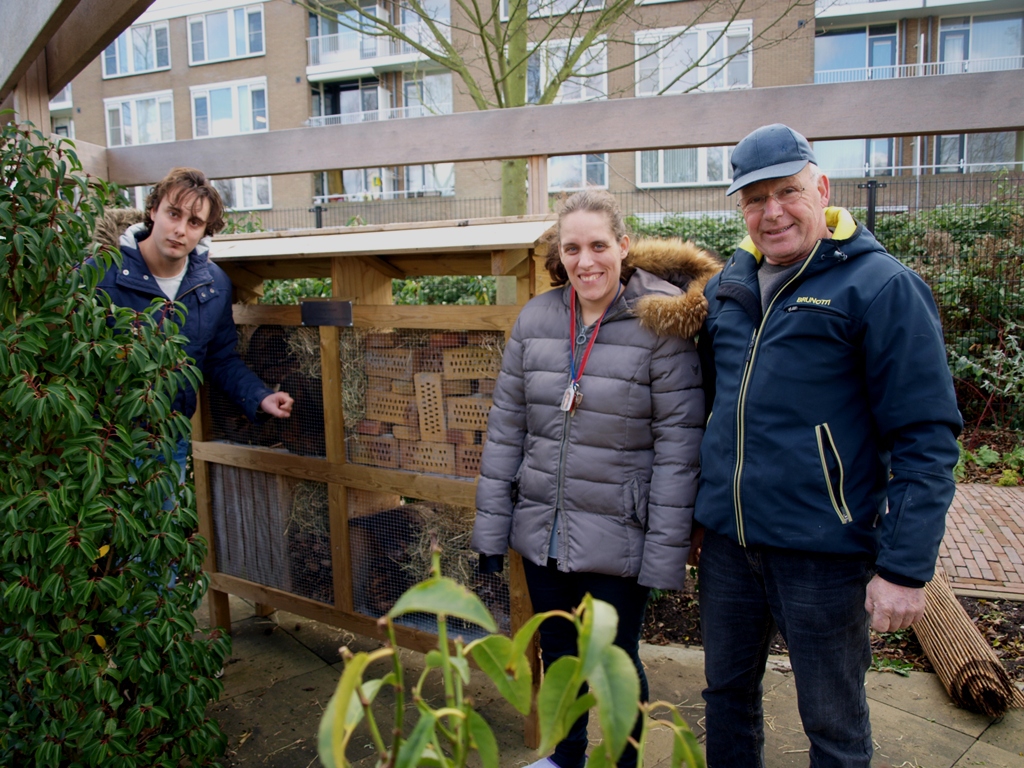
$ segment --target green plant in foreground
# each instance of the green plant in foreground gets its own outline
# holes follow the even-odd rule
[[[554,611],[535,615],[511,638],[494,633],[466,644],[458,637],[449,645],[446,620],[455,617],[496,633],[496,622],[478,597],[454,580],[440,576],[440,554],[435,546],[431,577],[406,591],[384,618],[391,645],[369,653],[345,654],[345,668],[319,726],[319,755],[325,768],[347,768],[350,764],[346,752],[355,732],[364,721],[376,752],[378,766],[456,768],[464,767],[474,751],[484,768],[500,766],[497,742],[489,724],[475,710],[463,690],[470,677],[470,658],[491,679],[500,695],[526,716],[532,703],[532,672],[527,656],[532,637],[544,619],[557,616],[574,623],[577,629],[579,656],[562,657],[547,670],[536,699],[541,738],[540,752],[550,751],[582,713],[596,706],[604,741],[590,752],[588,768],[612,767],[628,742],[638,711],[642,718],[642,733],[636,745],[641,766],[652,713],[667,708],[672,720],[658,722],[674,732],[672,767],[705,768],[698,742],[674,705],[661,701],[638,705],[639,683],[635,668],[625,652],[613,644],[617,623],[615,608],[588,595],[573,613]],[[425,613],[437,616],[438,647],[426,655],[424,670],[410,690],[417,717],[410,728],[405,721],[406,684],[395,637],[393,620],[410,613]],[[394,721],[382,728],[371,706],[384,685],[395,688]],[[445,696],[444,706],[433,708],[423,694],[425,684],[434,675],[441,675]],[[392,659],[391,671],[379,679],[364,680],[368,667],[379,659]],[[589,682],[590,692],[577,697],[582,682]]]
[[[164,460],[190,428],[187,418],[170,407],[183,380],[198,384],[198,372],[187,363],[173,303],[159,303],[144,313],[116,307],[96,288],[102,269],[86,263],[92,230],[110,189],[86,179],[68,142],[51,143],[29,127],[9,123],[0,127],[0,467],[0,719],[0,766],[137,768],[215,765],[227,742],[217,723],[205,717],[207,703],[218,698],[223,686],[214,676],[229,650],[229,639],[215,632],[200,638],[193,614],[208,586],[201,569],[207,546],[194,532],[197,522],[193,490],[179,481],[178,467]],[[111,252],[96,254],[104,268],[120,256]]]

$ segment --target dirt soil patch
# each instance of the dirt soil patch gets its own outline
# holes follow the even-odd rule
[[[959,601],[1000,659],[1012,679],[1024,682],[1024,602],[1007,600],[992,600],[958,596]],[[691,580],[685,590],[659,592],[649,603],[642,635],[643,641],[656,645],[677,644],[702,646],[698,596],[695,582]],[[894,671],[934,671],[912,630],[881,634],[872,633],[874,667]],[[781,635],[777,634],[772,643],[772,653],[783,654],[788,651]]]

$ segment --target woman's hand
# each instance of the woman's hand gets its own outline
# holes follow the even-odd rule
[[[704,534],[704,528],[695,522],[691,531],[690,547],[689,554],[687,561],[687,566],[698,567],[700,556]]]

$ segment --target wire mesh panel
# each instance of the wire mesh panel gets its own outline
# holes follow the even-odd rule
[[[319,329],[311,327],[259,325],[238,327],[239,339],[237,349],[244,362],[271,388],[288,392],[295,400],[292,415],[289,419],[269,419],[261,423],[251,423],[242,411],[219,387],[210,386],[211,439],[247,445],[283,448],[294,454],[317,456],[325,456],[324,418],[322,392]]]
[[[510,615],[508,569],[501,573],[480,575],[477,568],[478,555],[469,548],[475,510],[466,507],[406,499],[404,503],[382,510],[358,503],[351,506],[349,526],[354,605],[357,612],[378,618],[388,611],[402,593],[430,575],[432,540],[442,547],[441,560],[442,574],[459,582],[478,595],[495,618],[501,632],[510,633]],[[437,632],[434,616],[410,615],[401,618],[400,623],[430,632]],[[448,621],[451,635],[459,634],[468,639],[483,634],[479,627],[452,619]]]
[[[263,585],[328,604],[334,602],[328,507],[328,492],[326,483],[298,480],[284,476],[210,463],[212,514],[218,571]]]
[[[504,346],[504,336],[499,332],[414,330],[346,329],[341,334],[342,393],[348,461],[356,464],[440,475],[476,477],[488,414]]]

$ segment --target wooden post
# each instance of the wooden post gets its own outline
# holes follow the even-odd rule
[[[326,455],[329,462],[341,464],[346,463],[344,421],[342,395],[342,374],[340,356],[340,328],[322,326],[320,330],[320,343]],[[353,611],[353,603],[350,550],[348,531],[348,493],[345,486],[333,482],[328,484],[328,501],[334,604],[336,608],[349,613]]]
[[[533,214],[548,214],[548,205],[547,156],[529,156],[528,161],[528,213]]]
[[[339,484],[329,483],[329,511],[335,607],[347,613],[354,613],[353,576],[348,521],[355,511],[354,507],[371,507],[374,511],[399,506],[400,495],[353,490]],[[327,457],[330,463],[346,464],[345,435],[339,329],[321,329],[321,346]],[[391,277],[364,260],[336,258],[331,260],[332,295],[337,298],[349,299],[360,305],[393,305]]]
[[[13,105],[15,112],[15,119],[19,122],[30,122],[45,136],[49,136],[51,132],[47,78],[46,55],[44,50],[29,67],[24,76],[13,91]]]
[[[217,573],[215,542],[211,500],[211,489],[207,462],[193,458],[193,470],[199,534],[206,540],[208,549],[204,565],[205,572],[209,574]],[[220,627],[227,633],[231,633],[231,618],[228,594],[211,588],[207,594],[211,627]],[[204,416],[208,416],[206,398],[202,397],[202,393],[198,393],[197,409],[192,418],[192,432],[193,440],[206,440],[205,425],[208,421]]]
[[[526,582],[521,556],[517,553],[509,550],[510,582],[509,586],[510,602],[511,628],[513,634],[528,621],[533,614],[533,610]],[[527,658],[530,664],[533,682],[533,696],[535,700],[541,679],[541,664],[538,637],[535,633],[527,650]],[[528,747],[536,749],[540,743],[540,737],[538,713],[534,705],[524,724],[524,741]]]

